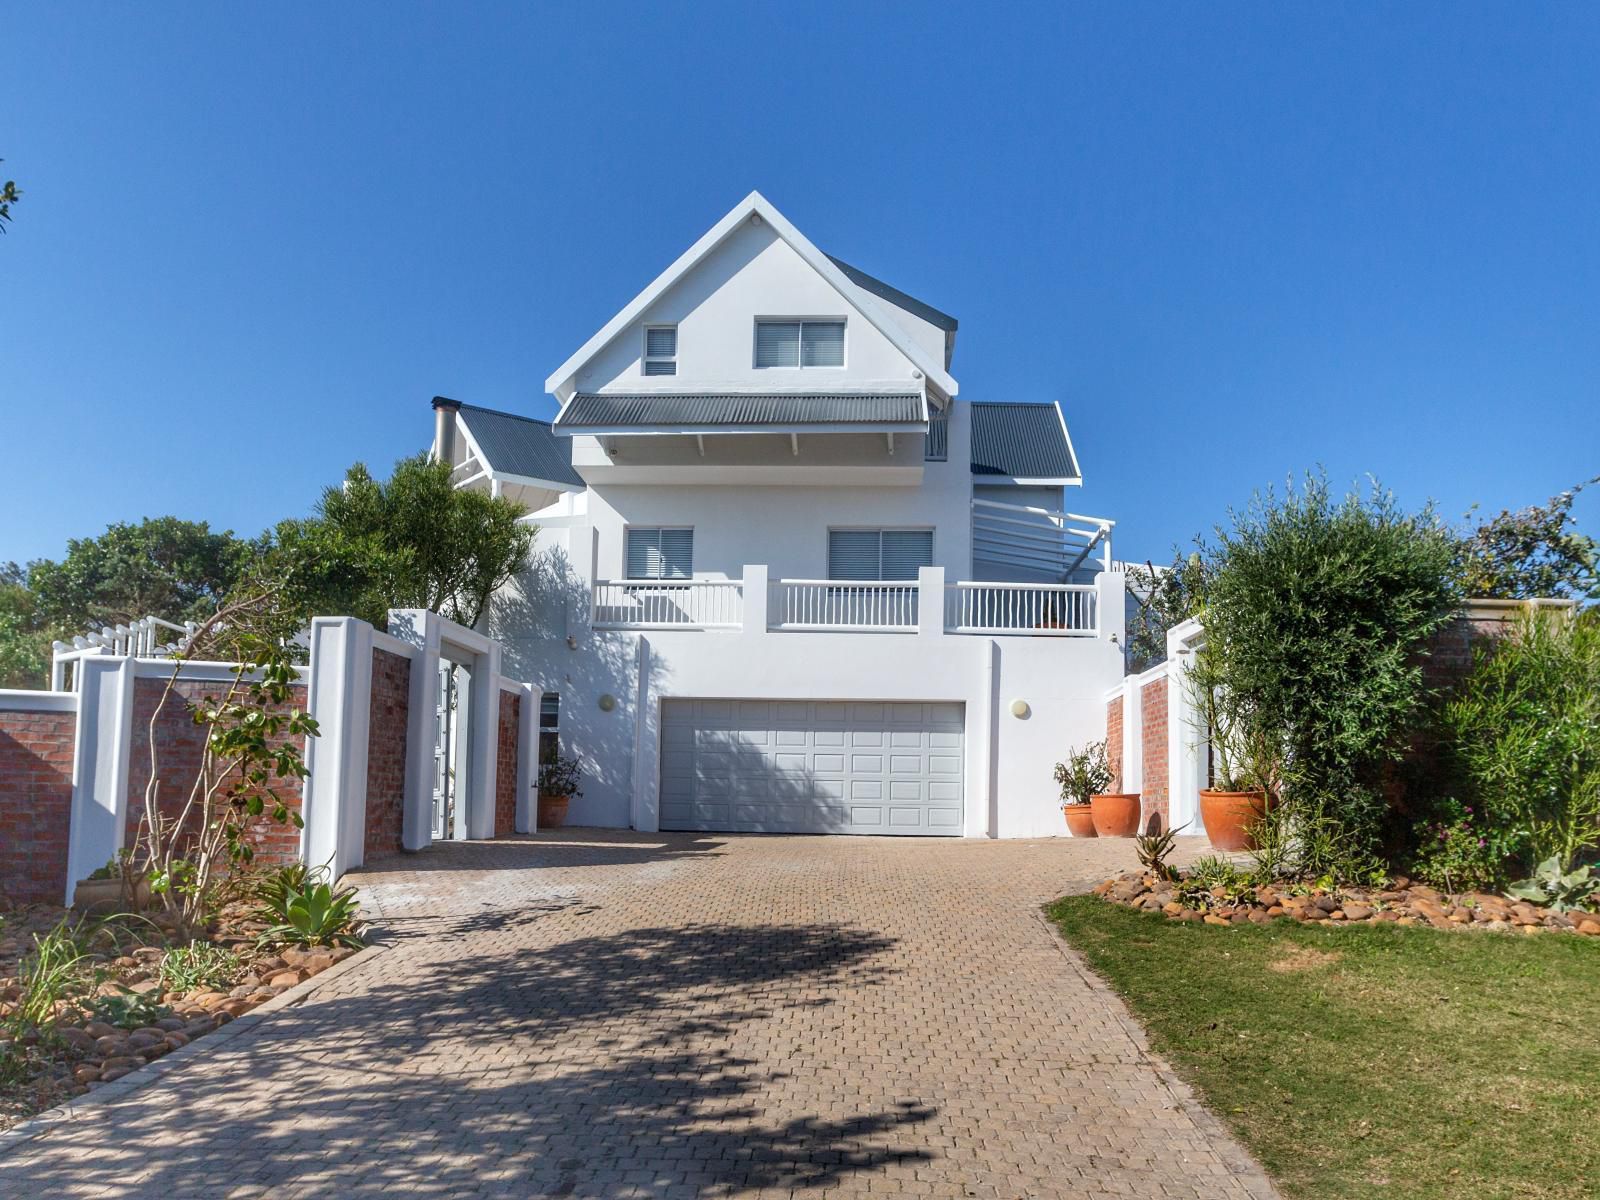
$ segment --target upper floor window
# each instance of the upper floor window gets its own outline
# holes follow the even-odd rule
[[[560,698],[557,692],[544,692],[541,697],[538,721],[539,756],[541,762],[552,761],[559,752]]]
[[[921,566],[931,566],[933,557],[933,531],[928,529],[896,529],[866,530],[829,530],[828,571],[829,579],[844,581],[916,581]]]
[[[672,376],[676,374],[676,353],[677,331],[676,326],[647,326],[644,332],[645,341],[643,361],[643,374],[647,376]]]
[[[687,579],[692,577],[693,530],[689,528],[640,528],[628,528],[626,536],[626,565],[628,579]]]
[[[842,367],[844,363],[844,346],[845,324],[844,320],[758,320],[756,324],[755,345],[755,367],[763,368]]]

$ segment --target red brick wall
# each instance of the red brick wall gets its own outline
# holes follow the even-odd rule
[[[521,696],[502,690],[500,694],[496,782],[495,826],[494,831],[496,837],[506,836],[515,832],[517,793],[518,748]]]
[[[1143,831],[1166,829],[1169,822],[1168,770],[1168,681],[1164,676],[1144,685],[1138,698],[1141,721],[1142,773],[1142,813]]]
[[[371,688],[364,851],[365,860],[401,852],[411,661],[404,656],[374,648]]]
[[[76,723],[75,712],[0,711],[0,896],[14,905],[44,902],[59,904],[65,893],[70,816],[72,763]]]
[[[160,778],[157,803],[164,816],[174,819],[183,811],[199,768],[207,728],[194,723],[190,703],[201,700],[219,701],[229,692],[229,681],[180,681],[162,708],[155,730]],[[150,776],[150,738],[152,717],[161,701],[167,680],[160,678],[140,678],[135,681],[127,831],[129,843],[138,835],[144,811],[146,786]],[[279,824],[265,815],[254,822],[247,835],[258,864],[279,865],[299,860],[300,831],[291,824]],[[303,801],[300,781],[276,783],[275,790],[291,810],[298,812]],[[304,708],[306,701],[304,686],[291,687],[288,707]],[[191,812],[190,823],[198,827],[198,812]]]
[[[1113,777],[1110,787],[1113,792],[1121,792],[1124,771],[1123,752],[1123,699],[1119,697],[1107,702],[1106,729],[1106,753]]]

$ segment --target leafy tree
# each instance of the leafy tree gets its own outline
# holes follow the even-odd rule
[[[305,612],[346,612],[383,626],[389,607],[424,607],[469,627],[477,624],[494,592],[526,565],[536,530],[520,520],[526,510],[514,502],[452,485],[450,467],[421,455],[399,461],[388,481],[376,481],[362,463],[351,467],[342,486],[326,489],[314,518],[281,523],[272,556],[291,583]]]
[[[214,534],[205,522],[192,522],[173,517],[148,518],[137,524],[112,524],[100,537],[69,540],[67,556],[60,563],[42,560],[29,565],[28,582],[36,598],[38,616],[43,625],[75,634],[152,615],[173,621],[203,620],[216,611],[217,606],[257,553],[258,548],[226,531]]]
[[[36,598],[27,586],[27,572],[12,561],[0,565],[0,688],[23,688],[42,687],[48,675],[51,637],[38,617]]]
[[[1570,512],[1577,495],[1584,487],[1600,481],[1598,476],[1554,496],[1545,505],[1535,505],[1513,512],[1506,510],[1484,522],[1462,539],[1460,571],[1467,596],[1512,599],[1554,597],[1600,600],[1600,548],[1594,539],[1577,531]]]
[[[1127,654],[1129,670],[1140,673],[1166,659],[1166,635],[1171,628],[1198,614],[1202,603],[1206,568],[1204,545],[1187,556],[1175,552],[1172,564],[1161,569],[1150,563],[1129,569],[1129,592],[1138,607],[1127,627]]]
[[[6,226],[12,219],[10,209],[12,204],[18,202],[22,193],[17,187],[14,181],[7,180],[0,187],[0,233],[6,232]]]
[[[1334,499],[1323,476],[1312,476],[1278,500],[1270,491],[1233,516],[1233,528],[1219,528],[1215,563],[1207,575],[1203,620],[1208,648],[1223,684],[1218,697],[1241,745],[1270,747],[1258,773],[1275,772],[1298,831],[1305,867],[1315,873],[1360,874],[1378,863],[1387,812],[1383,786],[1424,701],[1419,652],[1458,605],[1454,539],[1429,509],[1413,516],[1400,512],[1391,494],[1378,490]]]

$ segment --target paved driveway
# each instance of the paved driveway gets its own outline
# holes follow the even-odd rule
[[[574,1196],[816,1195],[1245,1197],[1273,1194],[1258,1169],[1151,1056],[1118,1001],[1087,976],[1038,916],[1038,904],[1129,862],[1130,843],[642,835],[574,830],[536,840],[445,846],[361,877],[390,932],[389,943],[302,1003],[113,1105],[97,1106],[0,1160],[0,1194],[7,1196],[441,1195]]]

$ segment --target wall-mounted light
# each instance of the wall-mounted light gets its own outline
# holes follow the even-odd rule
[[[1026,719],[1031,714],[1031,708],[1027,701],[1019,698],[1012,701],[1010,705],[1010,711],[1013,716],[1019,719]]]
[[[597,702],[600,710],[608,713],[614,710],[616,706],[616,700],[610,693],[600,695]]]

